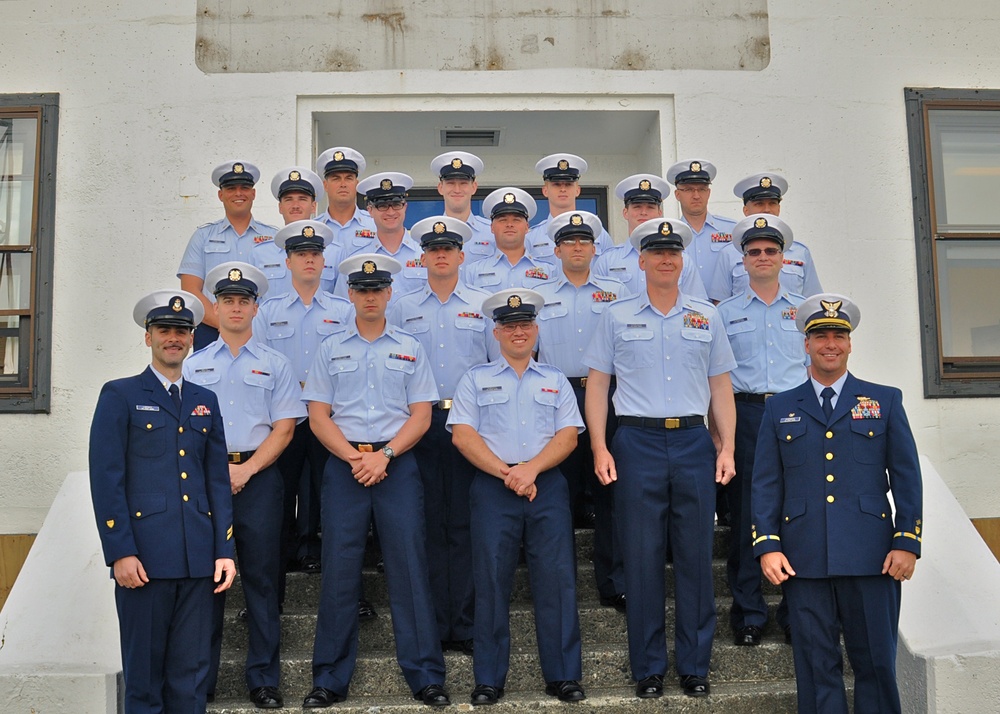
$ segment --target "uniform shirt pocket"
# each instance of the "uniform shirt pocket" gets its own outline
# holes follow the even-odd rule
[[[385,362],[384,393],[386,399],[399,403],[406,404],[406,384],[410,376],[414,374],[416,366],[416,362],[391,358],[387,358]]]
[[[885,463],[886,451],[885,421],[881,419],[852,419],[850,423],[852,434],[851,442],[854,459],[859,463],[880,465]]]
[[[144,494],[134,494],[128,500],[132,519],[141,520],[166,511],[166,499],[163,493],[148,493]]]
[[[228,242],[224,240],[218,240],[208,239],[204,245],[204,252],[213,254],[226,253],[230,252],[231,248]]]
[[[191,416],[189,419],[189,428],[199,433],[206,434],[212,430],[212,416],[203,415],[201,416]]]
[[[784,467],[793,467],[800,466],[806,462],[808,453],[805,437],[806,431],[806,424],[800,420],[799,422],[788,422],[779,424],[776,432],[779,444],[779,450]]]
[[[505,434],[508,430],[508,405],[510,397],[508,393],[499,390],[495,391],[482,391],[476,396],[480,414],[480,431],[496,436]]]
[[[534,396],[535,427],[536,431],[548,437],[555,433],[555,420],[558,403],[558,392],[553,392],[539,391]]]
[[[275,380],[273,374],[265,374],[250,372],[245,375],[243,380],[246,387],[244,393],[243,406],[245,411],[252,414],[259,415],[267,412],[268,397],[274,386]]]
[[[782,507],[781,523],[785,525],[792,523],[797,519],[805,515],[807,507],[806,499],[802,498],[791,498],[785,500]]]
[[[128,448],[130,453],[143,458],[149,458],[160,457],[166,452],[168,444],[168,433],[166,428],[166,415],[161,411],[140,411],[136,410],[131,416]]]
[[[295,332],[294,326],[289,321],[279,321],[281,322],[268,323],[266,331],[266,339],[269,341],[286,339],[292,337]]]
[[[751,359],[760,351],[760,345],[757,336],[756,324],[751,319],[747,318],[726,325],[726,331],[737,362],[742,363]]]
[[[649,368],[654,362],[655,357],[653,340],[655,336],[654,330],[633,328],[621,331],[622,348],[621,353],[622,364],[625,368],[632,369]]]
[[[485,287],[499,285],[501,281],[501,276],[495,272],[488,272],[486,273],[479,273],[474,276],[474,283],[478,286],[483,286]]]
[[[887,498],[883,495],[875,494],[859,495],[859,507],[862,513],[867,514],[884,521],[891,526],[891,510]]]

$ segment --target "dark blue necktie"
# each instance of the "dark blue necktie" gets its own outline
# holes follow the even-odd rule
[[[822,403],[822,409],[828,422],[831,417],[833,410],[832,399],[836,392],[830,387],[826,387],[821,391]]]
[[[168,390],[174,405],[179,414],[181,405],[181,398],[179,389],[176,384],[171,384]]]

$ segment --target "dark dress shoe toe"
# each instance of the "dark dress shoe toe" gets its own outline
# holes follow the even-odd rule
[[[637,682],[636,689],[636,696],[640,698],[658,698],[662,696],[663,692],[663,675],[652,675]]]
[[[625,593],[620,593],[609,597],[601,596],[600,600],[601,606],[612,607],[622,613],[626,613],[626,608],[627,602]]]
[[[504,689],[487,685],[477,684],[473,690],[471,696],[471,703],[473,706],[486,705],[492,705],[497,703],[499,699],[503,697],[504,693]]]
[[[320,574],[322,569],[320,560],[314,556],[304,556],[299,562],[299,569],[303,572],[309,574]]]
[[[702,697],[709,695],[709,686],[707,678],[695,675],[682,675],[680,678],[680,684],[685,695],[696,697]]]
[[[783,627],[784,637],[785,643],[791,645],[792,643],[792,632],[790,626],[787,625]]]
[[[358,617],[360,622],[364,622],[373,620],[377,618],[377,612],[369,602],[364,599],[360,599],[358,603]]]
[[[272,686],[262,686],[251,690],[250,695],[251,702],[258,708],[265,709],[277,709],[283,707],[283,699],[277,688]]]
[[[447,693],[443,686],[439,684],[430,684],[414,694],[414,699],[421,701],[426,705],[437,707],[450,705],[451,702]]]
[[[312,691],[306,696],[303,702],[303,708],[323,708],[328,707],[335,703],[341,702],[345,700],[346,696],[331,690],[320,687],[314,687]]]
[[[752,625],[748,625],[736,629],[734,633],[734,644],[738,646],[757,646],[761,644],[762,631],[760,627]]]
[[[560,701],[567,702],[574,702],[586,699],[584,691],[579,682],[573,680],[557,681],[546,683],[545,693],[550,696],[556,696]]]

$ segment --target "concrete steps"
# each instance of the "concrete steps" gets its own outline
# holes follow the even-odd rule
[[[761,647],[737,647],[732,644],[728,618],[732,603],[725,580],[727,529],[716,528],[713,572],[718,618],[710,678],[713,694],[701,700],[683,696],[671,669],[665,681],[665,697],[659,700],[635,699],[628,658],[625,615],[599,604],[591,562],[593,531],[577,530],[578,602],[583,643],[583,682],[589,698],[572,706],[574,711],[653,712],[667,707],[682,712],[782,713],[795,711],[794,672],[791,649],[772,620],[781,592],[767,583],[764,590],[772,615]],[[376,553],[369,547],[363,573],[365,594],[379,612],[378,619],[360,625],[358,662],[347,701],[331,708],[340,712],[429,712],[428,708],[414,701],[395,660],[392,625],[384,574],[375,571]],[[281,689],[288,708],[298,708],[312,686],[311,660],[321,575],[288,574],[285,613],[282,617],[282,662]],[[546,696],[538,658],[527,568],[520,566],[511,603],[512,651],[506,698],[488,711],[500,713],[566,706],[554,698]],[[248,629],[235,613],[244,606],[242,590],[238,580],[229,596],[216,702],[207,709],[215,714],[258,711],[248,702],[243,671]],[[470,710],[469,695],[474,685],[471,657],[448,651],[446,686],[456,707]],[[663,570],[668,596],[665,609],[668,645],[672,648],[674,621],[672,564],[666,563]]]

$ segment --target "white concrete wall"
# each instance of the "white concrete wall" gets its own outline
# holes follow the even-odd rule
[[[624,71],[559,69],[501,72],[374,71],[362,73],[205,74],[195,65],[195,0],[165,4],[147,0],[103,4],[52,0],[3,0],[0,30],[0,92],[60,92],[61,99],[57,201],[52,414],[1,415],[0,532],[36,532],[66,473],[86,468],[87,431],[99,387],[106,379],[140,371],[149,357],[130,315],[135,298],[153,287],[173,285],[180,255],[194,227],[222,215],[208,176],[214,164],[236,155],[250,156],[267,175],[296,161],[309,162],[313,151],[309,105],[441,106],[442,98],[474,96],[493,109],[509,109],[511,94],[540,109],[559,101],[572,108],[612,100],[620,106],[670,94],[674,102],[661,119],[661,167],[678,157],[704,156],[720,167],[712,207],[716,212],[738,216],[740,207],[729,187],[745,174],[765,168],[782,172],[792,182],[783,215],[816,256],[825,287],[855,296],[865,313],[851,365],[858,376],[901,386],[921,451],[932,459],[970,517],[1000,516],[1000,490],[993,487],[1000,446],[991,433],[998,407],[995,399],[923,400],[912,217],[903,92],[905,86],[1000,87],[1000,55],[993,49],[1000,32],[1000,6],[980,0],[804,3],[792,0],[768,1],[771,59],[764,71]],[[257,215],[272,222],[278,219],[265,185],[260,186]],[[675,43],[669,28],[649,27],[648,36]],[[935,523],[927,521],[927,538],[936,537]],[[274,27],[294,38],[294,27]]]

